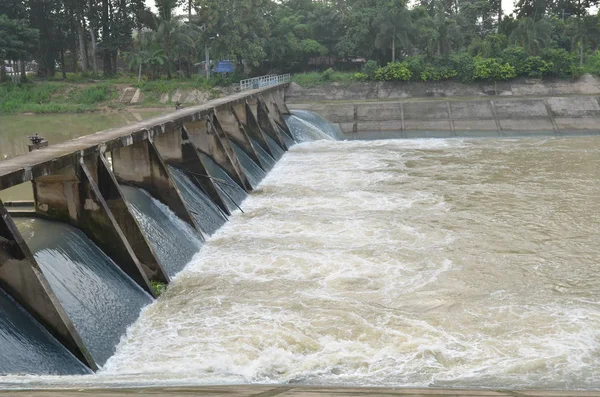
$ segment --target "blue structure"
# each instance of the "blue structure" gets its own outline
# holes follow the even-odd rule
[[[234,71],[234,66],[232,62],[228,60],[221,60],[223,61],[219,61],[215,68],[213,70],[214,73],[233,73]]]

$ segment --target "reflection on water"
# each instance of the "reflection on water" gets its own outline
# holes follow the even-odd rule
[[[51,145],[64,142],[82,136],[108,129],[134,123],[164,113],[160,111],[139,111],[137,112],[125,112],[106,114],[98,113],[84,114],[34,115],[22,115],[0,116],[0,160],[11,158],[28,152],[28,141],[27,136],[38,134],[48,140]],[[14,187],[0,192],[0,199],[4,201],[25,200],[34,200],[30,184],[28,183],[23,185]]]

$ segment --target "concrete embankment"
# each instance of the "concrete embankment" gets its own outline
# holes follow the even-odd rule
[[[118,397],[123,397],[135,395],[169,396],[174,397],[197,396],[262,397],[343,397],[347,396],[358,397],[362,396],[413,397],[435,396],[470,397],[590,397],[600,397],[600,392],[594,391],[527,391],[493,390],[429,389],[377,388],[323,387],[296,387],[284,385],[261,386],[245,385],[238,386],[217,386],[195,387],[123,389],[88,389],[33,391],[0,391],[0,397],[8,396],[23,397],[83,397],[87,396]]]
[[[600,81],[589,75],[575,82],[521,82],[498,84],[495,90],[485,85],[467,85],[455,83],[415,83],[403,84],[381,83],[362,83],[345,87],[336,87],[305,89],[293,84],[287,91],[288,108],[293,109],[303,109],[315,111],[334,123],[338,123],[345,134],[352,138],[352,134],[377,133],[381,136],[399,133],[403,137],[438,136],[478,136],[495,135],[600,133]]]

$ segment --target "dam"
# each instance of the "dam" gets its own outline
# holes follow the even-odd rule
[[[599,383],[600,313],[597,306],[600,253],[597,227],[600,186],[597,180],[600,139],[597,135],[562,136],[554,131],[518,137],[490,136],[476,139],[457,135],[449,139],[412,139],[397,127],[397,139],[349,139],[340,118],[335,126],[305,106],[286,105],[283,86],[240,94],[221,103],[198,107],[73,141],[0,163],[0,189],[33,181],[36,217],[17,209],[1,207],[4,221],[0,272],[2,309],[0,383],[7,387],[117,387],[256,384],[255,394],[293,394],[297,384],[299,393],[334,393],[318,386],[356,387],[363,386],[458,388],[596,390]],[[155,282],[170,283],[166,292],[155,301]]]

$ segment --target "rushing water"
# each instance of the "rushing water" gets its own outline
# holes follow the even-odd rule
[[[141,189],[127,186],[121,186],[124,195],[130,206],[132,212],[166,272],[171,276],[175,276],[191,259],[201,248],[202,242],[196,232],[187,223],[180,219],[166,206],[152,197],[149,193]]]
[[[136,284],[78,229],[68,225],[39,219],[17,219],[16,223],[33,253],[52,289],[71,320],[95,361],[101,365],[114,353],[116,345],[128,326],[136,320],[142,308],[151,302],[151,297]]]
[[[298,145],[288,153],[244,204],[244,213],[237,213],[205,246],[159,301],[145,310],[100,374],[105,380],[129,376],[141,382],[182,381],[196,383],[290,383],[416,386],[469,386],[543,388],[596,388],[600,382],[600,289],[599,202],[600,137],[577,138],[410,140],[362,142],[322,141]]]
[[[51,335],[21,307],[0,288],[0,375],[25,373],[23,374],[86,374],[91,372]]]
[[[250,138],[252,142],[253,147],[254,147],[261,162],[261,163],[266,170],[268,170],[272,169],[276,162],[275,161],[263,148],[257,141],[252,138]]]
[[[208,156],[201,153],[200,156],[207,170],[221,194],[225,203],[230,211],[234,211],[237,210],[247,196],[247,193],[217,164]]]
[[[312,127],[310,130],[314,129],[331,137],[338,140],[343,140],[344,136],[339,126],[339,125],[330,122],[319,114],[305,110],[291,110],[292,117],[287,117],[286,121],[289,126],[291,118],[295,118],[304,122],[306,126]],[[327,139],[322,136],[316,139]],[[301,134],[303,130],[297,130],[297,132]],[[289,129],[292,129],[291,125]],[[316,140],[314,139],[308,139],[311,140]],[[296,138],[295,133],[294,136]]]
[[[212,235],[228,220],[223,213],[207,194],[200,189],[182,170],[169,166],[169,169],[174,180],[182,194],[183,199],[187,204],[193,217],[202,230],[207,235]]]
[[[231,143],[236,154],[245,172],[251,185],[255,188],[266,175],[265,171],[261,169],[259,165],[251,159],[249,155],[238,145],[232,141]]]

